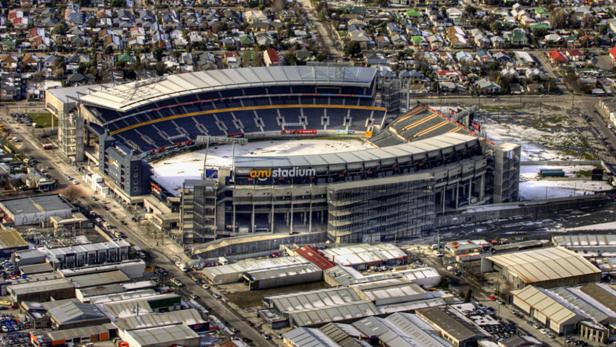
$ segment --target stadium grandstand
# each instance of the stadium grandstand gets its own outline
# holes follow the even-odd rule
[[[47,108],[60,118],[59,124],[71,127],[58,132],[75,138],[65,142],[82,148],[85,158],[72,157],[74,161],[89,160],[91,169],[103,177],[113,193],[129,204],[139,204],[150,194],[179,212],[179,219],[166,224],[178,226],[174,238],[182,244],[204,243],[220,238],[259,233],[326,233],[328,238],[337,242],[377,242],[417,236],[434,229],[436,215],[454,212],[464,206],[517,199],[517,181],[519,177],[519,146],[500,147],[482,140],[471,112],[445,113],[424,105],[418,105],[402,115],[383,102],[388,91],[381,90],[380,76],[377,68],[329,66],[273,66],[269,67],[218,70],[179,74],[125,84],[49,90],[46,96]]]

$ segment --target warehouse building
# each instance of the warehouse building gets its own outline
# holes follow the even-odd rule
[[[339,345],[345,347],[365,347],[366,345],[362,340],[367,337],[353,326],[349,324],[339,323],[329,323],[318,329]]]
[[[20,303],[23,301],[29,301],[42,302],[51,300],[52,298],[56,300],[74,298],[75,296],[75,290],[72,282],[67,279],[60,278],[58,279],[45,280],[39,281],[22,283],[8,286],[7,291],[13,303]]]
[[[395,265],[406,264],[408,259],[407,254],[395,245],[387,243],[380,243],[376,244],[361,244],[343,247],[325,249],[320,252],[330,261],[338,265],[352,267],[358,270],[367,270],[370,266],[391,265]]]
[[[371,302],[360,297],[358,293],[350,288],[334,288],[298,293],[274,296],[264,298],[264,305],[268,308],[274,309],[289,319],[290,324],[294,326],[316,326],[332,322],[340,322],[351,321],[368,316],[375,315],[380,313],[376,307]]]
[[[58,195],[50,195],[46,196],[38,196],[1,201],[0,204],[0,210],[3,214],[3,220],[7,223],[11,223],[16,226],[29,225],[38,225],[49,222],[49,218],[53,216],[57,216],[65,218],[69,218],[72,214],[73,206],[63,199]]]
[[[447,342],[440,337],[437,332],[424,321],[415,315],[411,314],[395,313],[386,318],[372,317],[367,317],[354,323],[353,326],[365,335],[372,337],[377,337],[381,346],[388,347],[414,347],[418,346],[427,347],[446,347],[450,346]]]
[[[311,263],[303,264],[292,265],[271,269],[264,269],[248,271],[243,276],[243,278],[251,290],[255,290],[280,287],[303,283],[307,283],[321,281],[323,277],[321,268]]]
[[[127,342],[130,347],[166,347],[174,345],[188,347],[199,347],[200,343],[200,336],[194,331],[184,324],[178,324],[159,327],[124,331],[120,330],[118,333],[120,338],[124,341]]]
[[[122,331],[127,331],[160,327],[181,324],[185,325],[196,331],[200,331],[207,328],[208,322],[204,320],[196,309],[185,309],[187,310],[182,310],[160,313],[152,313],[144,315],[134,316],[119,319],[113,323]]]
[[[428,267],[395,271],[381,272],[368,275],[365,275],[351,267],[343,266],[335,266],[324,271],[324,278],[327,284],[333,287],[342,286],[346,286],[359,283],[364,283],[396,278],[404,278],[409,281],[417,284],[425,288],[432,288],[438,285],[442,278],[436,269]]]
[[[321,331],[319,329],[313,328],[300,327],[283,334],[283,342],[285,346],[292,347],[304,347],[308,346],[329,347],[339,347],[341,346]]]
[[[70,301],[53,308],[48,311],[52,326],[55,330],[76,328],[94,325],[98,325],[110,322],[110,321],[95,305]]]
[[[107,295],[116,294],[146,289],[152,289],[157,286],[156,282],[149,280],[134,282],[126,283],[117,283],[113,284],[101,285],[94,287],[80,288],[76,288],[76,298],[81,302],[89,302],[93,297],[97,297]]]
[[[567,304],[557,296],[547,290],[530,285],[522,289],[511,292],[513,299],[513,304],[521,310],[551,330],[559,334],[571,334],[576,332],[578,323],[584,319],[585,317],[575,310],[572,305]]]
[[[28,244],[17,230],[0,230],[0,259],[9,259],[14,252],[28,249],[29,245]]]
[[[102,342],[111,340],[115,336],[117,329],[113,324],[109,323],[104,324],[70,329],[66,329],[54,331],[34,331],[30,333],[30,340],[34,346],[40,347],[45,346],[58,346],[69,345],[71,344],[75,346],[92,342]]]
[[[75,288],[84,288],[95,287],[113,284],[117,284],[129,282],[130,278],[121,271],[115,270],[116,271],[102,272],[70,277],[69,278],[74,284]]]
[[[464,317],[444,308],[429,308],[427,309],[416,310],[416,314],[436,330],[440,336],[455,347],[469,347],[476,346],[478,341],[490,335],[471,322]]]
[[[50,273],[54,271],[52,265],[48,263],[39,263],[41,264],[24,265],[19,267],[19,270],[22,275],[30,276],[32,275],[39,274]]]
[[[520,289],[527,285],[533,285],[548,288],[562,286],[574,286],[583,283],[600,281],[601,271],[590,262],[574,252],[561,247],[551,247],[542,249],[525,251],[492,256],[482,259],[482,268],[484,272],[492,270],[499,272],[511,285],[515,289]]]
[[[55,269],[77,268],[103,264],[120,262],[128,259],[130,244],[124,240],[111,241],[57,248],[42,248],[41,250],[47,254],[48,261],[53,264]]]
[[[150,293],[150,295],[122,299],[122,294],[119,295],[120,300],[116,300],[116,298],[110,297],[110,301],[105,302],[99,301],[93,301],[113,322],[119,318],[125,318],[140,315],[146,315],[152,313],[157,313],[171,311],[175,311],[181,309],[181,296],[173,293],[160,294]],[[142,294],[138,292],[132,292],[136,294]]]
[[[586,257],[591,256],[595,256],[606,253],[616,253],[616,235],[612,234],[585,234],[568,234],[552,236],[552,243],[556,246],[560,246],[576,252]]]
[[[310,262],[302,257],[297,256],[293,257],[287,257],[260,259],[248,259],[237,262],[236,263],[206,268],[201,271],[209,281],[214,284],[225,284],[239,282],[247,272],[258,270],[274,270],[274,269],[287,267],[292,265],[309,264]]]

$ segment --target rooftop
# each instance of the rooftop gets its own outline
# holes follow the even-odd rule
[[[376,75],[376,70],[372,68],[356,67],[301,66],[273,66],[265,67],[214,70],[177,74],[124,84],[91,93],[81,97],[82,101],[89,104],[125,112],[144,104],[169,98],[201,92],[214,91],[242,87],[252,87],[274,85],[283,83],[292,85],[309,84],[337,85],[341,84],[364,87],[370,87]]]
[[[523,282],[527,284],[577,276],[596,274],[600,274],[600,270],[587,260],[573,252],[561,247],[552,247],[493,256],[488,257],[489,260],[502,267],[506,268],[509,272],[522,279]]]
[[[304,264],[290,265],[272,269],[258,269],[246,272],[246,277],[250,278],[252,281],[256,281],[275,278],[295,276],[310,273],[319,272],[323,271],[318,267],[311,263]]]
[[[285,340],[291,341],[291,345],[295,346],[310,347],[339,347],[340,345],[335,342],[330,338],[318,329],[301,327],[290,331],[284,334],[283,336]]]
[[[442,150],[451,149],[462,146],[468,143],[478,142],[477,138],[473,136],[450,132],[433,137],[417,141],[379,148],[370,148],[360,151],[351,151],[335,153],[302,155],[294,155],[283,157],[252,157],[248,156],[235,158],[235,167],[240,168],[279,168],[311,166],[337,165],[359,163],[384,160],[398,158],[408,158],[409,162],[414,155],[423,156],[432,154],[439,155]]]
[[[35,293],[63,289],[74,288],[73,284],[70,280],[62,278],[54,279],[32,282],[23,283],[9,286],[7,289],[15,295],[22,295],[31,293]]]
[[[194,309],[188,309],[182,310],[161,313],[154,313],[118,319],[115,324],[119,329],[126,330],[132,330],[157,327],[179,324],[185,324],[189,326],[196,324],[201,324],[205,322],[198,311]]]
[[[417,313],[434,325],[445,331],[459,341],[465,341],[477,337],[481,337],[485,335],[476,326],[460,317],[442,308],[429,308],[418,310]]]
[[[28,247],[28,244],[17,230],[7,230],[5,231],[0,231],[0,249],[10,249]]]
[[[135,341],[141,345],[147,346],[154,345],[160,346],[165,345],[172,345],[190,339],[199,339],[199,335],[187,326],[183,324],[179,324],[177,325],[171,325],[153,328],[134,330],[127,332],[127,335],[131,336]]]
[[[361,264],[380,262],[406,257],[406,253],[396,246],[392,244],[383,243],[373,245],[363,244],[341,247],[324,249],[322,252],[325,257],[337,264],[345,266],[351,266]]]
[[[0,205],[2,209],[8,211],[13,214],[40,213],[47,211],[68,210],[72,209],[72,206],[62,199],[57,195],[48,195],[46,196],[38,196],[16,199],[1,201]]]
[[[106,316],[95,305],[71,301],[70,301],[50,309],[49,313],[53,320],[60,324],[75,323],[81,321],[104,319],[106,319]]]
[[[546,316],[549,320],[558,324],[562,324],[570,320],[581,318],[572,308],[565,305],[563,301],[557,299],[557,297],[550,295],[548,291],[530,285],[520,290],[512,291],[511,294],[517,297],[535,310]]]

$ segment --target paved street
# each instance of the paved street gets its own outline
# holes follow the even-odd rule
[[[123,225],[119,218],[126,213],[121,205],[109,198],[102,201],[109,209],[105,209],[101,203],[93,201],[94,192],[83,183],[78,186],[82,193],[80,199],[95,212],[112,224],[116,226],[118,230],[125,233],[128,241],[144,250],[149,251],[153,257],[152,264],[163,268],[169,272],[171,276],[176,278],[186,285],[187,292],[197,295],[211,312],[237,330],[242,336],[252,340],[254,345],[258,347],[264,347],[273,346],[262,335],[211,295],[209,292],[198,286],[184,273],[177,268],[174,259],[180,255],[185,261],[187,258],[176,244],[165,238],[160,241],[156,241],[144,234],[144,228],[129,218],[121,218],[128,225]],[[74,167],[53,156],[53,151],[42,150],[29,134],[27,127],[10,122],[8,114],[1,114],[0,118],[13,131],[14,135],[22,139],[25,152],[38,159],[41,165],[53,167],[50,173],[58,182],[61,187],[70,184],[67,176],[71,176],[77,180],[81,180],[81,173]]]

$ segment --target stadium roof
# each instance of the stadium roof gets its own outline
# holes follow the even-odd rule
[[[562,300],[557,300],[558,297],[547,294],[550,292],[547,292],[531,285],[519,290],[513,291],[510,293],[527,304],[535,310],[546,316],[550,321],[560,325],[571,320],[584,318],[574,311],[573,308],[567,307]]]
[[[441,151],[448,149],[452,151],[455,148],[463,148],[466,143],[478,141],[478,137],[456,133],[446,133],[434,137],[417,141],[387,147],[335,153],[306,155],[298,155],[282,157],[252,157],[248,156],[235,158],[235,167],[240,168],[287,168],[309,166],[341,165],[358,164],[372,161],[376,162],[386,160],[390,160],[407,157],[406,161],[410,161],[414,155],[424,156],[428,154],[440,155]]]
[[[310,347],[339,347],[340,345],[335,342],[322,332],[318,329],[300,327],[283,334],[285,340],[291,341],[291,345],[295,346]]]
[[[361,67],[302,66],[274,66],[266,67],[212,70],[178,74],[123,84],[92,93],[81,97],[82,102],[123,112],[128,111],[141,105],[165,99],[200,92],[214,91],[242,87],[253,87],[285,84],[290,85],[314,84],[325,85],[347,85],[365,87],[370,87],[376,75],[376,69]]]
[[[28,247],[28,244],[17,230],[7,230],[5,231],[0,231],[0,249],[8,249]]]
[[[588,261],[579,255],[562,247],[553,247],[493,256],[488,257],[489,260],[502,267],[522,280],[525,284],[555,280],[559,279],[594,274],[599,274],[601,271]]]

